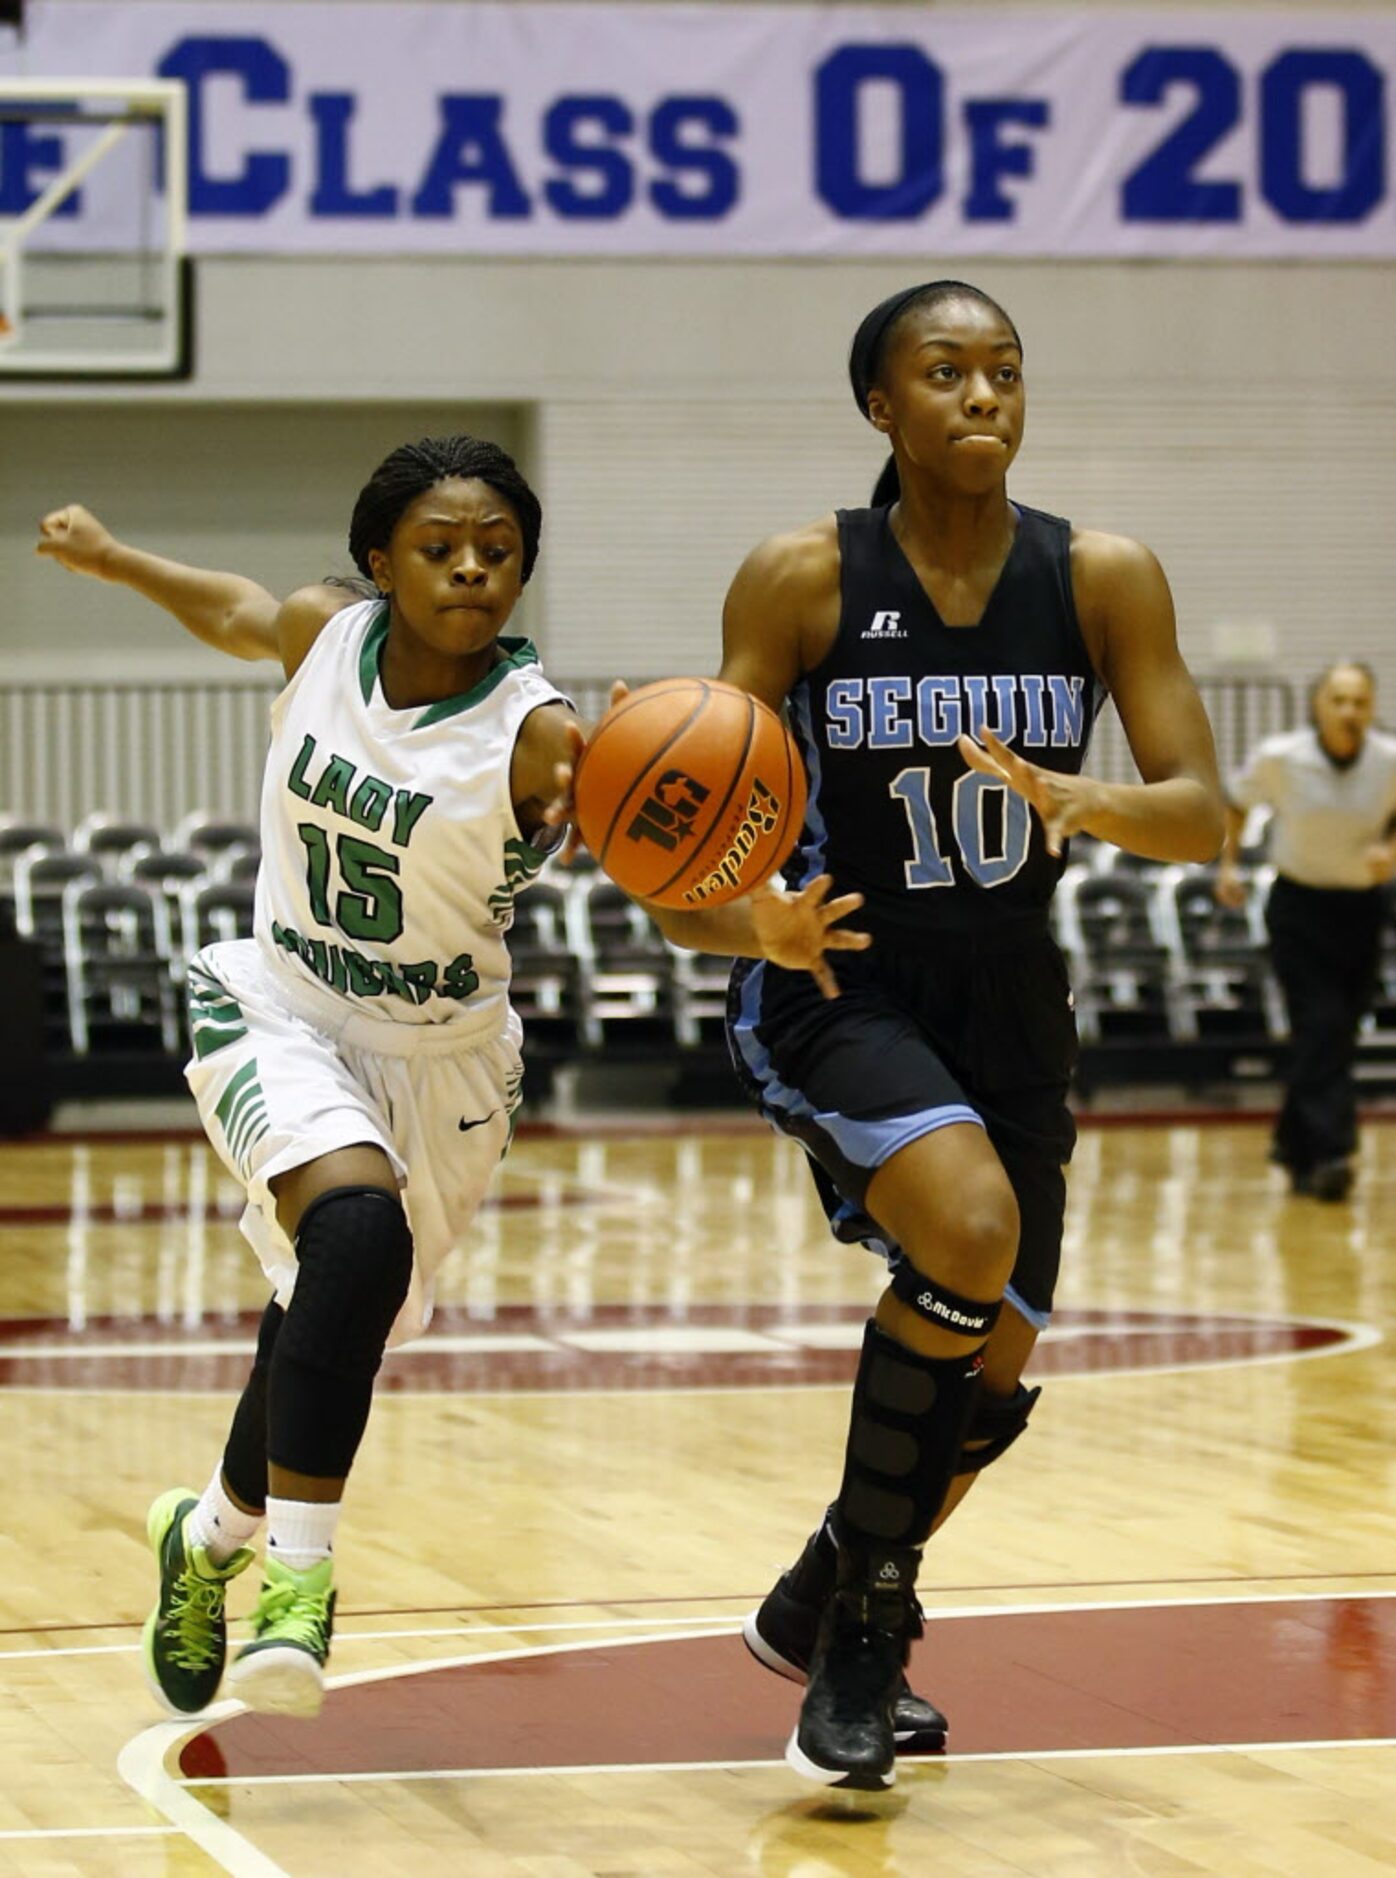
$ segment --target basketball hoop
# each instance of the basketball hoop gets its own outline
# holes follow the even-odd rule
[[[0,126],[37,125],[60,152],[52,174],[18,213],[0,219],[0,376],[174,377],[187,374],[188,268],[185,252],[187,193],[187,98],[184,84],[170,80],[28,79],[0,77]]]

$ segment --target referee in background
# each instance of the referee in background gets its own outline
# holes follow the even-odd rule
[[[1217,898],[1229,907],[1243,904],[1246,888],[1236,866],[1241,833],[1248,811],[1262,805],[1272,810],[1271,857],[1277,871],[1265,911],[1272,961],[1288,1009],[1291,1043],[1285,1098],[1276,1126],[1271,1158],[1288,1169],[1294,1192],[1339,1202],[1350,1192],[1357,1136],[1354,1066],[1358,1028],[1373,999],[1387,898],[1382,887],[1396,871],[1396,738],[1372,729],[1376,680],[1367,665],[1346,659],[1325,670],[1310,690],[1310,725],[1264,739],[1230,783],[1226,833],[1216,884]]]

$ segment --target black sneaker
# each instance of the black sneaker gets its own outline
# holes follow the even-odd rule
[[[1295,1193],[1327,1202],[1342,1202],[1348,1198],[1353,1182],[1353,1173],[1350,1164],[1343,1159],[1319,1163],[1306,1171],[1292,1173],[1292,1188]]]
[[[896,1778],[893,1706],[899,1689],[904,1687],[904,1669],[910,1644],[922,1628],[913,1589],[920,1553],[908,1548],[879,1547],[854,1560],[846,1551],[839,1558],[839,1584],[823,1615],[799,1720],[785,1751],[788,1763],[806,1778],[828,1787],[872,1791],[890,1789]]]
[[[765,1667],[797,1683],[807,1683],[821,1616],[834,1590],[837,1573],[837,1548],[826,1522],[809,1538],[798,1562],[782,1575],[760,1606],[744,1619],[742,1635],[749,1652]],[[893,1704],[893,1727],[896,1751],[903,1754],[939,1753],[945,1746],[949,1722],[933,1703],[913,1692],[903,1674]]]

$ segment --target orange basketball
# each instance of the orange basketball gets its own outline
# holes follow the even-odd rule
[[[800,831],[806,803],[806,780],[798,748],[778,716],[752,695],[719,680],[676,678],[651,683],[630,694],[604,716],[578,762],[574,783],[575,817],[582,836],[604,870],[628,893],[673,909],[723,904],[768,879],[789,855]]]

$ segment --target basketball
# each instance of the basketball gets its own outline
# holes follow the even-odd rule
[[[709,678],[676,678],[651,683],[626,696],[605,715],[581,756],[574,779],[575,818],[582,837],[604,871],[628,893],[672,909],[724,904],[769,879],[791,852],[803,822],[807,784],[799,751],[778,715],[740,688]]]

